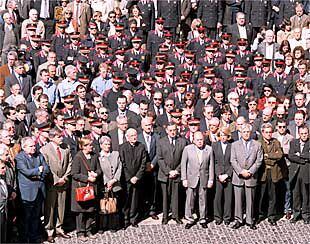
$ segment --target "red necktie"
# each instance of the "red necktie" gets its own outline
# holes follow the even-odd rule
[[[61,152],[59,147],[56,148],[57,155],[60,161],[62,160],[62,157]]]

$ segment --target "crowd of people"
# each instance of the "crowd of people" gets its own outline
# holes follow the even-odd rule
[[[0,124],[0,242],[40,243],[44,240],[54,244],[55,237],[68,239],[72,237],[69,233],[74,229],[79,240],[85,242],[108,230],[114,232],[131,227],[138,227],[141,220],[149,217],[165,225],[172,220],[188,229],[197,224],[202,228],[207,228],[210,221],[237,229],[245,225],[254,231],[265,218],[273,227],[281,217],[293,224],[302,219],[304,224],[310,224],[310,162],[309,149],[310,87],[309,64],[310,32],[309,1],[291,0],[95,0],[26,1],[9,0],[0,2]],[[102,206],[102,200],[112,200],[117,211],[108,210]],[[88,199],[81,200],[78,191],[87,188]]]

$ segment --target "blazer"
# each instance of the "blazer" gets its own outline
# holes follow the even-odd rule
[[[32,99],[31,94],[32,84],[32,80],[30,75],[26,75],[22,77],[23,81],[21,88],[21,92],[22,94],[25,98],[27,102],[30,102]],[[15,73],[14,73],[9,76],[5,78],[5,92],[6,96],[12,95],[11,94],[10,89],[11,85],[15,84],[19,84],[19,82],[16,76],[15,77]]]
[[[91,10],[90,6],[86,3],[80,3],[81,5],[79,20],[80,22],[79,31],[81,35],[85,35],[87,34],[88,24],[90,22],[91,18]],[[70,9],[74,14],[74,2],[75,1],[71,2],[67,5],[67,9]]]
[[[8,65],[9,64],[4,64],[6,65],[2,65],[0,68],[0,89],[4,89],[5,83],[5,79],[6,77],[11,75]]]
[[[120,153],[116,151],[112,151],[110,155],[107,157],[100,155],[99,159],[100,165],[102,172],[103,182],[105,186],[109,181],[113,179],[117,180],[117,182],[120,182],[121,178],[122,168],[122,164],[120,160],[119,154]],[[117,189],[111,189],[114,191]]]
[[[227,146],[224,154],[223,152],[220,140],[219,142],[212,143],[212,147],[214,158],[215,175],[217,180],[218,180],[218,176],[223,174],[227,174],[229,178],[227,179],[229,180],[233,179],[232,178],[233,169],[230,161],[231,157],[231,143],[227,143]]]
[[[181,180],[188,180],[188,187],[192,188],[196,188],[198,186],[198,182],[200,182],[200,186],[206,188],[209,181],[214,181],[214,157],[213,152],[211,147],[207,145],[205,147],[202,151],[202,158],[200,162],[197,151],[200,150],[193,144],[185,146],[182,154],[181,165]]]
[[[95,201],[91,200],[92,201],[83,202],[81,203],[76,201],[75,194],[75,189],[80,187],[84,187],[89,185],[94,187],[95,194],[97,194],[97,185],[100,181],[101,169],[99,162],[98,157],[92,154],[90,160],[87,159],[82,151],[79,151],[73,159],[71,172],[72,176],[72,180],[71,203],[71,211],[76,212],[93,212],[96,207]],[[94,183],[88,181],[88,171],[84,163],[86,163],[91,171],[94,171],[98,175]]]
[[[147,153],[147,162],[151,163],[154,167],[157,165],[158,161],[157,153],[156,153],[158,142],[160,137],[158,134],[154,133],[151,134],[150,152]],[[142,143],[145,147],[145,148],[147,152],[147,146],[143,133],[139,133],[138,136],[138,141]]]
[[[238,26],[237,24],[233,24],[233,25],[228,26],[227,31],[228,32],[232,34],[231,42],[234,44],[237,44],[237,40],[240,38],[240,34],[239,31]],[[250,26],[248,25],[246,25],[245,28],[246,28],[247,38],[248,42],[251,43],[252,41],[252,30]]]
[[[2,51],[3,47],[3,43],[5,35],[4,24],[0,24],[0,51]],[[19,45],[20,37],[19,33],[20,29],[17,26],[13,24],[13,30],[15,37],[15,41],[17,46]]]
[[[257,52],[264,55],[265,57],[266,55],[266,42],[263,42],[259,44],[258,47]],[[275,56],[276,52],[280,51],[279,50],[280,45],[277,43],[273,43],[273,59]]]
[[[70,149],[68,145],[64,144],[63,145],[59,147],[61,154],[61,160],[59,160],[58,155],[55,148],[52,144],[52,142],[49,142],[40,149],[40,153],[41,152],[50,168],[50,173],[47,178],[47,186],[48,188],[55,189],[64,188],[68,186],[68,181],[71,174],[72,161],[72,157],[70,153]],[[67,182],[64,186],[60,187],[54,185],[60,178],[64,178]]]
[[[309,184],[310,182],[310,155],[309,142],[309,138],[306,142],[302,151],[300,149],[300,139],[295,139],[290,142],[290,147],[288,157],[291,162],[291,164],[289,170],[289,181],[292,182],[299,173],[300,177],[305,181],[302,183]]]
[[[238,186],[242,186],[244,185],[248,187],[253,187],[257,185],[257,180],[258,176],[257,172],[262,163],[263,159],[263,153],[261,144],[257,141],[251,140],[250,144],[249,153],[250,154],[246,155],[246,149],[244,143],[242,139],[232,143],[231,152],[231,163],[234,171],[233,172],[232,184]],[[241,171],[244,169],[248,170],[252,175],[249,179],[244,179],[241,175]]]
[[[108,133],[111,139],[112,145],[112,150],[115,151],[119,151],[119,143],[118,132],[118,128],[116,128],[112,130]]]
[[[172,146],[167,135],[159,140],[157,151],[159,169],[158,178],[159,181],[166,182],[168,181],[169,173],[172,170],[176,170],[181,173],[181,161],[183,150],[187,143],[186,139],[179,137],[176,138],[175,146]],[[179,182],[181,178],[179,176],[174,179]]]
[[[142,143],[138,142],[133,146],[128,142],[126,142],[121,145],[120,146],[119,150],[120,158],[122,163],[124,176],[126,182],[129,182],[132,177],[136,176],[139,180],[143,177],[145,169],[147,157],[146,158],[147,153],[145,149],[145,147]]]
[[[42,154],[39,153],[32,156],[27,155],[23,150],[15,157],[17,173],[18,184],[20,191],[21,199],[27,201],[33,201],[36,199],[39,189],[45,198],[45,179],[50,170]],[[39,171],[39,166],[43,166],[43,171],[41,174]]]

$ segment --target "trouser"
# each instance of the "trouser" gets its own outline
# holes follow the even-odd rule
[[[261,192],[259,206],[259,214],[262,216],[264,216],[264,205],[265,205],[267,201],[266,198],[268,199],[268,210],[267,214],[268,218],[274,220],[276,216],[276,205],[277,195],[276,197],[277,184],[273,182],[272,181],[271,174],[271,170],[268,170],[267,172],[266,181],[261,184]]]
[[[43,23],[44,21],[45,31],[45,37],[46,39],[50,39],[54,33],[55,32],[54,29],[55,24],[54,20],[44,20]]]
[[[1,209],[0,214],[0,243],[6,243],[7,241],[7,215],[6,210],[3,209],[3,212]]]
[[[169,208],[171,204],[172,218],[179,218],[179,204],[178,206],[179,192],[180,182],[168,178],[167,182],[161,182],[162,193],[163,201],[163,219],[168,219]]]
[[[145,177],[144,178],[144,183],[146,187],[144,187],[143,195],[145,198],[147,207],[147,211],[149,211],[149,215],[153,215],[156,214],[157,195],[159,193],[157,192],[158,184],[157,175],[152,172],[150,173],[146,173]]]
[[[284,212],[287,213],[291,212],[292,210],[292,195],[290,183],[288,179],[286,180],[285,181],[285,186],[286,188],[285,197]]]
[[[214,216],[215,220],[220,220],[224,219],[224,221],[229,221],[231,220],[232,208],[231,203],[232,205],[232,184],[230,181],[225,183],[221,183],[217,180],[216,183],[215,187],[216,187],[214,203]],[[221,203],[225,202],[224,203],[224,204]]]
[[[302,201],[302,197],[303,185],[304,185],[302,177],[300,177],[300,172],[298,172],[295,178],[292,182],[293,196],[293,217],[296,218],[300,217],[301,213]]]
[[[206,217],[207,207],[207,191],[206,187],[202,187],[198,182],[198,184],[196,188],[192,188],[188,187],[186,191],[186,195],[185,212],[185,217],[192,218],[192,216],[195,204],[195,200],[198,192],[199,200],[199,210],[200,222],[203,221],[205,221]]]
[[[62,229],[63,224],[65,207],[66,193],[66,191],[47,190],[47,194],[45,204],[45,228],[47,231],[48,236],[52,236],[54,234],[54,230],[56,229],[56,233],[63,233],[63,227]],[[55,218],[56,220],[56,226],[55,223]]]
[[[302,195],[303,199],[302,204],[302,218],[305,220],[310,220],[310,184],[303,184],[303,188]]]
[[[235,203],[235,219],[238,221],[242,223],[243,221],[243,210],[242,206],[243,202],[243,195],[245,192],[246,204],[246,223],[249,224],[253,224],[254,208],[254,203],[255,187],[239,186],[234,185]]]
[[[39,241],[41,237],[40,228],[41,224],[40,221],[40,217],[42,208],[43,200],[43,195],[41,191],[42,190],[39,190],[36,198],[34,201],[30,201],[22,200],[23,217],[22,219],[23,225],[22,238],[22,242],[27,242],[31,243],[34,242],[34,243]]]
[[[76,218],[76,225],[77,235],[78,237],[82,236],[86,234],[87,235],[91,234],[91,225],[94,220],[94,213],[90,212],[79,212],[81,213],[77,213]]]
[[[136,185],[129,183],[131,182],[126,182],[125,202],[124,205],[123,211],[125,224],[129,224],[129,223],[133,224],[137,222],[138,216],[139,215],[138,208],[140,192],[140,188],[139,183],[135,184]]]

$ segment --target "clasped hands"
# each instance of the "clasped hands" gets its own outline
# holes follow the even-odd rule
[[[95,182],[96,181],[97,173],[96,173],[93,171],[89,171],[88,174],[88,181],[91,182]]]

